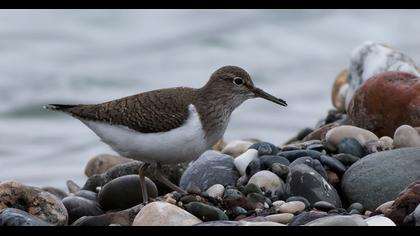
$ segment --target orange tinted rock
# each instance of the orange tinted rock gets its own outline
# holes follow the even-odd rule
[[[352,125],[369,130],[379,136],[392,136],[397,128],[404,124],[410,125],[414,127],[420,126],[420,78],[408,73],[402,72],[385,72],[372,77],[366,81],[355,93],[350,103],[348,110],[348,117]]]

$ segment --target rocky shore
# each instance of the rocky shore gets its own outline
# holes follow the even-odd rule
[[[420,71],[409,56],[387,46],[373,42],[366,42],[355,49],[351,55],[349,67],[341,71],[333,83],[331,96],[333,107],[314,127],[304,128],[286,143],[276,144],[259,140],[236,140],[226,143],[223,140],[192,162],[163,166],[164,175],[189,193],[173,192],[156,180],[153,174],[155,166],[147,168],[146,183],[151,202],[143,205],[138,172],[141,162],[108,154],[98,155],[89,160],[84,171],[88,181],[79,184],[69,180],[66,191],[52,187],[41,188],[10,180],[0,181],[0,226],[7,226],[181,226],[420,226]]]

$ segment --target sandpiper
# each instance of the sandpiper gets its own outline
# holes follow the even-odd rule
[[[205,151],[209,149],[221,139],[227,127],[232,112],[244,101],[251,98],[260,97],[287,107],[286,101],[275,97],[254,86],[250,76],[245,70],[236,66],[224,66],[214,72],[206,84],[202,87],[197,89],[185,87],[180,87],[154,90],[99,104],[89,104],[71,105],[51,104],[44,107],[48,109],[62,111],[69,114],[78,119],[99,136],[101,140],[122,156],[141,161],[144,163],[139,171],[143,201],[147,203],[148,197],[144,177],[144,171],[151,164],[156,164],[156,178],[174,190],[185,194],[185,191],[165,178],[160,172],[161,164],[188,162],[196,159]]]

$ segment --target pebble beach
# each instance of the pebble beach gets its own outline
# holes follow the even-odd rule
[[[186,191],[187,195],[173,191],[158,181],[154,175],[155,166],[151,165],[146,171],[146,184],[150,201],[146,205],[143,202],[138,172],[142,162],[119,156],[112,152],[99,151],[86,160],[81,170],[85,178],[76,180],[69,177],[59,185],[38,185],[3,176],[0,180],[0,226],[420,226],[420,71],[419,62],[408,52],[382,42],[363,41],[350,50],[344,67],[332,68],[337,73],[329,79],[329,91],[323,97],[323,103],[329,106],[315,114],[306,114],[318,121],[311,124],[302,125],[297,131],[288,130],[282,142],[275,143],[259,136],[252,137],[247,134],[242,138],[225,138],[191,162],[161,166],[163,175]]]

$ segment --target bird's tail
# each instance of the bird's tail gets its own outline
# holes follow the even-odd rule
[[[76,107],[79,105],[72,105],[56,104],[49,104],[45,106],[42,107],[45,109],[60,111],[65,111],[70,108]]]

